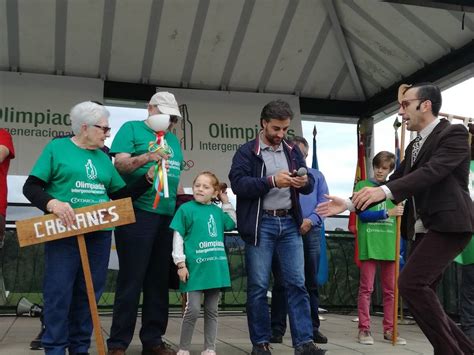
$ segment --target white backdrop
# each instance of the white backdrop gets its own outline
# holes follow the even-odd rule
[[[157,91],[164,91],[168,90],[174,94],[180,106],[185,105],[183,118],[179,121],[176,131],[177,136],[181,139],[184,156],[187,163],[182,180],[183,186],[191,186],[192,181],[197,173],[204,170],[209,170],[215,173],[221,181],[228,181],[228,175],[233,155],[240,145],[254,138],[260,129],[260,114],[264,105],[273,100],[280,99],[287,101],[290,105],[295,114],[288,135],[302,135],[299,101],[298,96],[253,93],[232,92],[180,89],[163,89]]]
[[[8,129],[12,135],[17,158],[11,161],[9,175],[28,175],[33,165],[44,146],[48,142],[57,134],[70,132],[69,112],[72,106],[83,101],[90,100],[103,101],[103,80],[95,79],[50,75],[31,74],[7,72],[0,72],[0,127]]]

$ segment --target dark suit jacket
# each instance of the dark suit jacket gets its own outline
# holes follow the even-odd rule
[[[468,132],[463,125],[451,125],[449,121],[442,119],[427,138],[418,154],[417,159],[412,167],[410,166],[413,141],[408,145],[404,161],[389,179],[387,186],[392,193],[396,202],[409,199],[405,209],[402,233],[411,240],[414,232],[415,215],[411,196],[414,196],[416,208],[416,215],[420,217],[425,227],[431,231],[450,233],[474,232],[474,210],[472,201],[469,194],[468,183],[470,168],[470,150],[468,142]]]

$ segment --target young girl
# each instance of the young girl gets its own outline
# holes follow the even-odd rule
[[[195,324],[200,312],[201,296],[204,293],[204,350],[201,355],[215,355],[215,343],[217,331],[217,319],[219,295],[221,288],[230,286],[230,278],[227,258],[224,246],[224,230],[231,230],[235,228],[235,211],[230,203],[226,192],[220,190],[218,178],[212,172],[202,172],[195,179],[193,183],[193,192],[194,200],[183,204],[178,210],[170,226],[174,231],[173,244],[173,259],[178,268],[178,273],[180,280],[180,290],[187,293],[187,302],[182,323],[179,351],[176,355],[188,355]],[[222,204],[222,209],[213,204],[212,200],[218,197]]]
[[[360,261],[360,280],[358,300],[359,330],[358,342],[367,346],[375,343],[370,331],[370,303],[377,263],[381,268],[381,280],[383,292],[383,304],[384,312],[383,327],[385,340],[391,341],[393,329],[394,286],[395,268],[395,252],[396,222],[395,217],[403,215],[403,206],[396,206],[388,199],[358,214],[358,220],[357,224],[359,257]],[[358,191],[367,186],[379,186],[385,183],[387,176],[395,168],[395,155],[387,151],[380,151],[373,159],[374,178],[362,181],[356,184],[355,191]],[[397,345],[407,344],[405,339],[397,337]]]

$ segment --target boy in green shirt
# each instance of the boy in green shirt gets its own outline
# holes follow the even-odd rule
[[[370,331],[370,303],[377,263],[381,266],[381,277],[383,292],[384,316],[383,324],[384,332],[384,339],[391,341],[393,329],[393,315],[394,295],[395,261],[396,216],[403,215],[403,205],[396,206],[388,199],[358,214],[357,223],[358,252],[360,263],[360,280],[358,300],[359,330],[358,342],[365,345],[374,345],[374,340]],[[387,151],[380,151],[373,159],[374,178],[367,180],[361,181],[356,184],[355,191],[358,191],[367,186],[379,186],[385,183],[387,177],[395,166],[395,155]],[[406,345],[405,339],[397,337],[397,345]]]

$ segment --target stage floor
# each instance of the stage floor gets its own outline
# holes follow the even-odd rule
[[[383,341],[382,324],[382,318],[377,316],[372,317],[372,332],[376,343],[371,346],[359,344],[356,339],[357,333],[357,323],[353,322],[354,316],[324,313],[326,320],[321,322],[321,330],[329,339],[329,343],[320,345],[323,348],[328,350],[327,355],[376,354],[380,355],[401,354],[433,354],[433,349],[418,327],[414,325],[399,325],[399,334],[408,341],[406,346],[393,346],[389,343]],[[38,334],[40,327],[39,318],[4,316],[0,318],[0,354],[11,355],[29,354],[42,354],[42,351],[33,351],[29,349],[29,343]],[[232,355],[249,354],[251,350],[251,345],[249,340],[246,316],[242,313],[231,314],[225,313],[219,317],[217,349],[218,355]],[[171,313],[168,329],[165,340],[176,348],[179,341],[180,317],[178,313]],[[203,341],[203,320],[199,319],[196,326],[191,354],[201,354]],[[289,333],[283,338],[283,344],[273,344],[272,355],[294,354]],[[137,329],[132,343],[127,351],[128,355],[141,355],[141,346]],[[104,337],[108,336],[112,316],[105,314],[101,318]],[[97,354],[94,342],[90,354]]]

